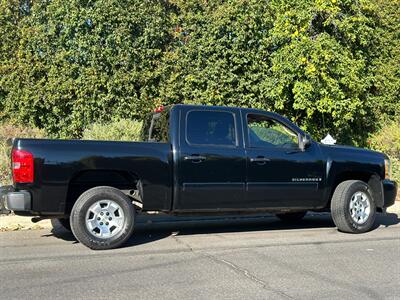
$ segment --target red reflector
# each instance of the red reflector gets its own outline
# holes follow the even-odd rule
[[[13,149],[12,154],[12,167],[13,179],[15,183],[32,183],[34,180],[34,168],[33,155],[29,152],[23,150]]]
[[[157,107],[154,111],[154,112],[158,113],[163,111],[164,110],[164,106],[160,105],[162,106]]]

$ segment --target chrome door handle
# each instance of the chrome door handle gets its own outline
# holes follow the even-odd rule
[[[185,155],[184,160],[201,161],[206,160],[206,157],[197,155],[192,155],[188,156],[186,156]]]
[[[250,162],[266,162],[270,161],[270,159],[263,157],[257,157],[255,158],[250,158]]]

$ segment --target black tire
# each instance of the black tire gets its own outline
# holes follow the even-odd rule
[[[339,231],[350,233],[363,233],[371,230],[374,224],[376,216],[376,204],[370,192],[370,187],[365,182],[357,180],[349,180],[341,183],[337,186],[331,200],[331,213],[333,220]],[[369,202],[369,214],[365,221],[361,224],[355,221],[351,215],[350,203],[355,195],[360,192],[365,194]]]
[[[86,246],[94,250],[103,250],[117,248],[129,239],[132,234],[134,229],[135,211],[133,204],[129,197],[116,188],[105,186],[100,186],[91,189],[83,193],[74,204],[70,217],[71,228],[73,233],[77,240]],[[124,216],[121,219],[121,225],[119,226],[116,234],[108,238],[97,236],[95,230],[90,231],[86,224],[87,218],[91,213],[90,208],[94,205],[101,204],[102,201],[106,201],[110,200],[119,206],[122,211],[117,213]],[[95,223],[99,219],[92,217]],[[109,232],[111,232],[112,227]]]
[[[283,213],[276,214],[276,216],[280,219],[285,222],[293,222],[300,221],[306,215],[307,211],[303,211],[299,212]]]
[[[57,227],[54,225],[56,225],[58,221],[59,226],[60,225],[66,230],[70,232],[71,232],[71,230],[70,219],[68,218],[58,218],[56,219],[52,219],[52,221],[53,227]],[[54,220],[57,222],[53,223],[53,221]]]

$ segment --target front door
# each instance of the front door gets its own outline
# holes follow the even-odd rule
[[[244,207],[244,190],[246,167],[246,162],[240,123],[240,109],[206,108],[189,108],[181,110],[180,133],[180,149],[177,178],[179,187],[179,192],[177,196],[175,206],[176,210],[220,210],[239,208]]]
[[[250,113],[243,115],[243,122],[245,127],[246,137],[247,169],[247,181],[246,186],[247,204],[251,207],[269,207],[273,208],[284,207],[298,208],[305,207],[317,207],[322,197],[323,167],[322,158],[318,147],[314,142],[304,151],[299,150],[298,133],[292,129],[280,120],[266,114],[256,114]]]

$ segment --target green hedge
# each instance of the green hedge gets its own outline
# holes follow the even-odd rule
[[[392,176],[395,181],[400,182],[400,118],[395,121],[390,122],[375,134],[371,135],[369,140],[369,144],[372,149],[377,150],[383,152],[389,156],[391,160],[392,166]]]
[[[119,120],[116,120],[112,122],[104,124],[96,123],[91,125],[86,129],[84,130],[82,139],[87,140],[98,140],[121,141],[139,141],[142,126],[142,122],[132,120],[123,119]]]
[[[60,137],[80,137],[88,124],[110,122],[113,118],[139,119],[159,104],[186,103],[229,105],[261,108],[278,112],[290,118],[318,139],[329,132],[341,142],[365,145],[368,134],[380,126],[382,117],[392,118],[399,109],[400,22],[400,2],[389,0],[267,0],[248,0],[211,1],[195,0],[130,0],[124,1],[110,0],[32,1],[6,0],[0,2],[0,118],[45,129],[49,135]]]

